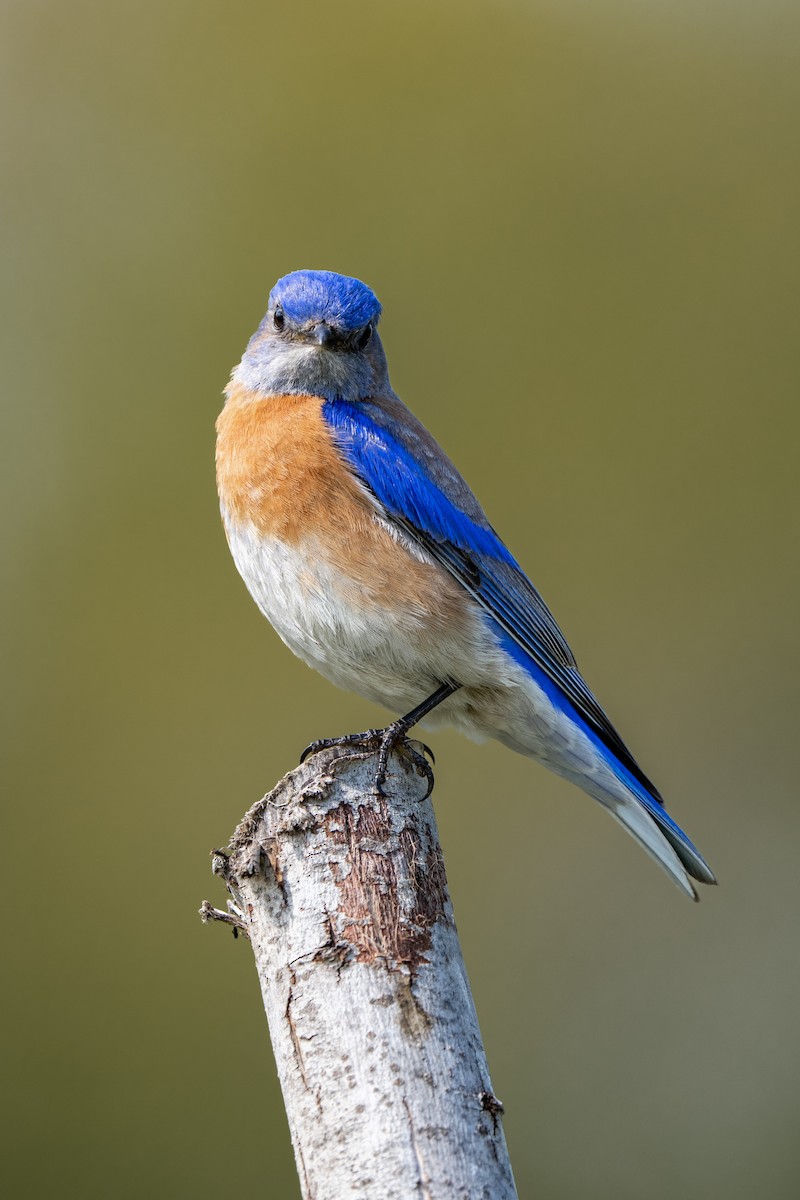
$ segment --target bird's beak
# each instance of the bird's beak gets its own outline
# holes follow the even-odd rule
[[[325,348],[332,346],[337,341],[337,336],[335,331],[331,326],[324,322],[319,322],[311,331],[311,337],[317,344]]]

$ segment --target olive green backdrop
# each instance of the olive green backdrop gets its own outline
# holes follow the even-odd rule
[[[256,611],[230,561],[219,523],[213,481],[213,425],[222,389],[280,274],[310,265],[358,275],[378,291],[394,385],[450,451],[561,620],[589,682],[722,881],[693,907],[619,829],[577,791],[503,749],[437,733],[437,806],[456,911],[521,1195],[553,1198],[794,1197],[800,1193],[797,572],[800,15],[796,6],[761,0],[335,3],[5,1],[2,7],[3,336],[4,826],[5,1183],[18,1196],[298,1196],[291,1151],[249,949],[195,916],[202,898],[223,899],[207,856],[312,738],[378,723],[383,712],[336,690],[293,658]]]

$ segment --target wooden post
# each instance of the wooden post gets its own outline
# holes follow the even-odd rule
[[[249,937],[254,952],[304,1200],[510,1200],[517,1197],[501,1124],[502,1106],[493,1095],[476,1016],[455,927],[432,805],[422,798],[426,785],[403,752],[393,754],[384,798],[375,795],[373,756],[334,749],[318,753],[290,774],[248,812],[234,834],[228,852],[214,853],[214,870],[223,877],[232,897],[226,914],[205,903],[200,915],[227,921]]]

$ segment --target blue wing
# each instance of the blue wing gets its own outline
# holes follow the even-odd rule
[[[716,882],[704,858],[664,809],[660,793],[642,771],[579,674],[576,661],[546,604],[490,525],[471,490],[429,434],[396,398],[374,402],[325,401],[322,411],[346,460],[398,529],[447,569],[488,614],[511,653],[560,707],[581,724],[656,823],[690,874],[706,883]]]
[[[466,485],[437,446],[443,468],[438,473],[445,486],[432,478],[431,466],[410,453],[400,434],[378,423],[381,413],[375,406],[337,401],[324,404],[323,414],[332,427],[343,455],[399,528],[456,577],[499,627],[545,676],[609,750],[659,804],[663,803],[657,789],[644,775],[577,670],[576,661],[546,604],[489,524],[470,491],[470,513],[463,511]],[[454,503],[446,491],[448,479],[457,484],[459,504]]]

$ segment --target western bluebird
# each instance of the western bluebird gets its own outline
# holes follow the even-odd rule
[[[692,898],[698,898],[690,878],[708,884],[716,882],[705,860],[665,810],[658,791],[642,772],[578,672],[574,657],[544,601],[490,525],[474,494],[433,438],[393,392],[378,330],[381,307],[373,292],[359,280],[324,271],[297,271],[280,279],[270,294],[268,311],[232,375],[217,427],[217,474],[223,520],[234,561],[258,607],[294,653],[335,683],[406,715],[382,730],[311,745],[310,750],[339,741],[361,741],[379,748],[376,786],[384,784],[388,754],[416,722],[429,715],[477,738],[489,736],[547,766],[597,799]]]

